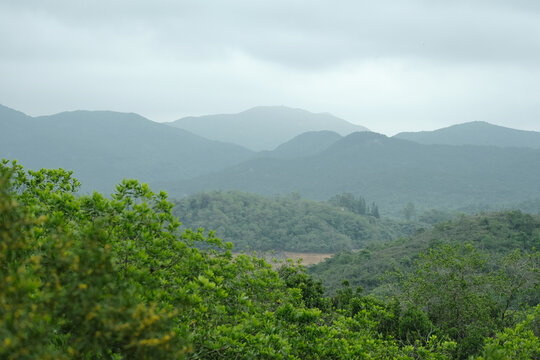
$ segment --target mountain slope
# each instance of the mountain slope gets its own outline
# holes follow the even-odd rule
[[[325,202],[319,202],[303,199],[297,196],[277,197],[266,197],[235,191],[231,192],[219,192],[199,193],[177,201],[173,211],[180,219],[184,227],[194,229],[205,228],[215,230],[215,235],[223,240],[233,242],[236,251],[246,249],[260,251],[275,250],[313,252],[333,252],[345,249],[355,249],[363,247],[367,242],[383,242],[411,234],[411,228],[394,222],[352,212]]]
[[[233,189],[270,195],[296,192],[310,199],[326,199],[338,193],[350,192],[377,203],[382,213],[399,214],[408,202],[413,202],[419,210],[433,208],[459,209],[471,205],[513,203],[540,196],[540,150],[470,146],[424,145],[408,141],[390,138],[383,135],[367,132],[352,134],[336,142],[320,154],[306,158],[292,159],[261,158],[253,159],[214,174],[187,181],[168,185],[173,194],[185,194],[199,190]]]
[[[187,130],[204,137],[210,139],[234,143],[257,151],[264,150],[270,150],[300,134],[310,131],[330,130],[345,135],[357,131],[366,131],[367,129],[326,113],[315,114],[304,110],[290,108],[282,106],[259,106],[237,114],[231,114],[209,115],[197,117],[187,117],[167,124]]]
[[[146,182],[183,179],[224,168],[252,157],[252,152],[239,146],[208,140],[186,131],[150,121],[136,114],[104,111],[79,111],[59,113],[55,115],[32,118],[13,111],[4,110],[0,114],[0,158],[18,159],[27,168],[59,167],[74,170],[76,176],[88,186],[84,190],[95,189],[106,192],[111,191],[114,185],[124,178],[137,178]]]
[[[324,262],[310,267],[308,271],[322,280],[330,292],[334,292],[339,286],[343,278],[348,279],[352,286],[362,286],[365,290],[370,291],[384,283],[385,274],[391,273],[398,269],[405,272],[409,270],[420,253],[441,244],[460,244],[471,243],[484,253],[493,255],[496,260],[517,249],[523,252],[534,252],[540,245],[540,217],[524,214],[518,211],[505,211],[507,212],[485,213],[469,216],[461,216],[452,221],[443,222],[424,232],[421,231],[410,237],[393,241],[383,245],[374,243],[368,244],[364,250],[359,252],[343,252]]]
[[[478,121],[455,125],[433,131],[409,132],[400,133],[394,136],[396,138],[414,141],[419,143],[428,144],[469,145],[487,145],[505,147],[521,147],[540,148],[540,132],[528,131],[514,129],[495,125],[485,122]]]
[[[325,150],[337,141],[343,137],[336,132],[324,130],[322,131],[315,131],[303,133],[280,145],[272,151],[264,151],[258,154],[258,156],[274,157],[279,158],[299,158],[317,155]]]

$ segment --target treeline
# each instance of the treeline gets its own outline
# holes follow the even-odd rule
[[[287,359],[464,359],[471,356],[477,359],[530,359],[540,357],[539,327],[540,307],[525,308],[533,303],[535,278],[532,254],[512,253],[497,271],[484,278],[486,262],[473,246],[438,246],[420,256],[404,281],[404,292],[387,301],[380,300],[344,282],[333,297],[325,297],[322,285],[293,263],[286,264],[276,272],[263,260],[244,255],[233,257],[230,244],[200,232],[182,231],[164,192],[154,193],[145,185],[133,180],[123,181],[109,199],[97,193],[87,196],[75,196],[79,183],[65,170],[26,171],[4,161],[0,167],[0,358],[5,359]],[[517,274],[527,274],[523,283]]]
[[[193,229],[204,228],[213,230],[218,238],[234,243],[236,249],[243,250],[247,249],[260,251],[277,250],[313,252],[334,252],[346,249],[359,249],[369,242],[387,241],[413,233],[413,224],[405,224],[379,219],[378,209],[375,204],[367,205],[362,197],[357,198],[350,194],[337,195],[328,202],[318,202],[301,198],[298,194],[270,198],[236,191],[215,191],[206,193],[199,193],[177,201],[173,211],[182,221],[184,227]]]

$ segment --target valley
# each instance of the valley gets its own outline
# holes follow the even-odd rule
[[[0,154],[3,158],[0,181],[0,235],[5,244],[0,256],[11,264],[0,268],[0,302],[27,316],[21,324],[39,323],[45,335],[8,346],[12,350],[49,354],[49,349],[91,354],[96,345],[89,341],[88,331],[110,333],[129,328],[136,340],[122,340],[97,346],[129,354],[142,351],[151,339],[155,345],[151,356],[192,358],[191,345],[207,359],[216,348],[226,358],[238,353],[247,358],[265,351],[277,355],[284,349],[302,359],[315,352],[331,358],[354,358],[368,351],[371,358],[432,359],[483,359],[502,334],[527,328],[526,334],[516,333],[512,341],[521,342],[533,333],[531,349],[537,350],[533,331],[539,303],[540,235],[540,147],[534,146],[538,134],[482,124],[464,124],[429,133],[388,136],[348,126],[345,134],[343,120],[293,109],[266,107],[218,118],[241,128],[250,114],[277,112],[284,122],[296,113],[302,115],[301,130],[290,129],[289,140],[257,152],[252,144],[211,139],[178,127],[183,121],[163,125],[131,113],[75,111],[37,118],[0,106]],[[12,335],[9,315],[0,312],[0,330]],[[148,326],[143,333],[135,330],[138,316]],[[65,321],[83,324],[63,331]],[[53,273],[57,286],[43,280]],[[265,335],[263,339],[249,340],[253,333]],[[69,339],[76,339],[79,348],[73,348]],[[319,129],[321,118],[329,129]]]

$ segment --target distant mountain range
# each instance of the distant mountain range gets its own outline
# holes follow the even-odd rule
[[[260,106],[235,114],[228,114],[208,115],[197,117],[186,117],[170,123],[169,125],[190,131],[205,138],[227,142],[234,143],[256,151],[267,150],[272,150],[283,143],[300,134],[312,131],[329,130],[344,135],[359,131],[368,131],[365,127],[353,124],[342,119],[326,113],[313,113],[300,109],[291,108],[283,106]]]
[[[208,139],[186,130],[151,121],[136,114],[105,111],[78,111],[61,113],[49,116],[32,117],[0,105],[0,158],[17,159],[27,168],[64,168],[73,170],[84,186],[83,191],[97,190],[108,193],[124,178],[135,178],[148,183],[155,189],[164,188],[173,196],[180,197],[204,190],[231,189],[271,195],[298,192],[309,199],[324,200],[339,193],[350,192],[376,202],[382,213],[396,213],[411,201],[419,209],[482,209],[484,205],[504,207],[509,204],[531,203],[540,198],[540,149],[537,138],[539,133],[505,128],[484,123],[468,123],[431,132],[399,134],[392,138],[366,131],[352,133],[345,136],[340,132],[352,131],[357,127],[330,115],[314,114],[301,110],[282,107],[258,107],[236,115],[221,115],[202,117],[197,119],[223,119],[216,129],[232,129],[243,121],[250,123],[237,139],[247,139],[258,125],[260,130],[251,147],[260,147],[266,130],[270,143],[287,133],[292,135],[269,151],[255,152],[239,145]],[[317,127],[326,122],[330,128],[324,130],[296,132],[305,127]],[[281,131],[273,131],[264,125],[266,121],[274,125],[281,123]],[[292,114],[299,115],[296,122]]]
[[[338,193],[350,192],[375,201],[383,212],[400,210],[410,201],[420,209],[437,208],[456,209],[479,204],[503,205],[540,197],[540,150],[527,148],[506,148],[479,146],[424,145],[369,132],[351,134],[338,140],[321,152],[311,156],[297,158],[268,156],[249,160],[240,164],[212,174],[168,185],[170,192],[178,197],[198,191],[221,189],[228,190],[232,189],[269,195],[297,192],[308,198],[324,200]]]
[[[433,131],[409,132],[403,132],[394,136],[395,138],[409,140],[424,144],[468,145],[478,145],[508,147],[521,147],[540,148],[540,132],[519,130],[495,125],[486,122],[476,121],[451,126]]]
[[[83,111],[65,112],[49,116],[32,117],[0,105],[0,158],[16,159],[27,168],[62,168],[74,170],[75,176],[81,180],[86,192],[94,189],[108,193],[124,178],[137,178],[144,182],[171,181],[193,177],[205,173],[222,169],[252,157],[254,152],[237,145],[208,140],[187,131],[151,121],[136,114],[105,111]]]

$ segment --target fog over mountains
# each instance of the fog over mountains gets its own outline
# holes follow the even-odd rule
[[[327,113],[316,114],[300,109],[291,108],[283,106],[258,106],[237,114],[229,114],[209,115],[197,117],[186,117],[168,124],[176,127],[188,130],[194,133],[209,139],[235,143],[256,151],[265,150],[271,150],[283,143],[300,134],[310,131],[331,130],[342,135],[347,135],[353,132],[369,130],[364,127],[351,123]]]
[[[460,209],[479,204],[501,205],[514,203],[532,198],[540,197],[540,150],[527,148],[510,148],[479,146],[425,145],[369,132],[348,134],[318,154],[301,158],[284,158],[269,157],[252,159],[208,176],[171,184],[169,189],[172,194],[190,193],[196,191],[220,189],[234,189],[269,195],[297,192],[309,198],[323,200],[337,193],[350,192],[377,202],[382,210],[401,208],[410,201],[422,208]]]
[[[136,114],[104,111],[77,111],[33,118],[5,107],[0,107],[0,158],[18,159],[25,167],[34,169],[60,167],[74,171],[76,177],[82,180],[86,192],[94,189],[108,193],[114,189],[114,185],[124,178],[137,178],[144,182],[169,181],[184,179],[205,173],[211,169],[215,171],[240,162],[253,156],[253,152],[238,145],[219,142],[206,139],[185,130],[174,128],[151,121]]]
[[[198,191],[232,189],[269,195],[297,192],[311,199],[324,200],[338,193],[350,192],[376,202],[383,213],[396,212],[411,201],[420,209],[436,208],[461,209],[496,206],[508,206],[540,197],[540,133],[506,128],[479,122],[462,124],[431,132],[401,133],[392,138],[367,131],[363,128],[326,114],[314,114],[303,110],[280,107],[257,107],[235,115],[213,115],[197,118],[185,118],[171,124],[157,123],[136,114],[105,111],[73,111],[48,116],[32,117],[0,105],[0,158],[19,160],[26,168],[61,167],[72,170],[85,186],[82,191],[98,190],[108,194],[125,177],[137,178],[157,189],[166,189],[172,197],[183,197]],[[190,132],[200,120],[200,129],[222,131],[222,138],[236,136],[236,144],[213,140]],[[271,150],[255,152],[241,145],[262,149],[271,146]],[[287,133],[290,137],[274,146]],[[182,124],[190,125],[190,129],[177,128]]]

